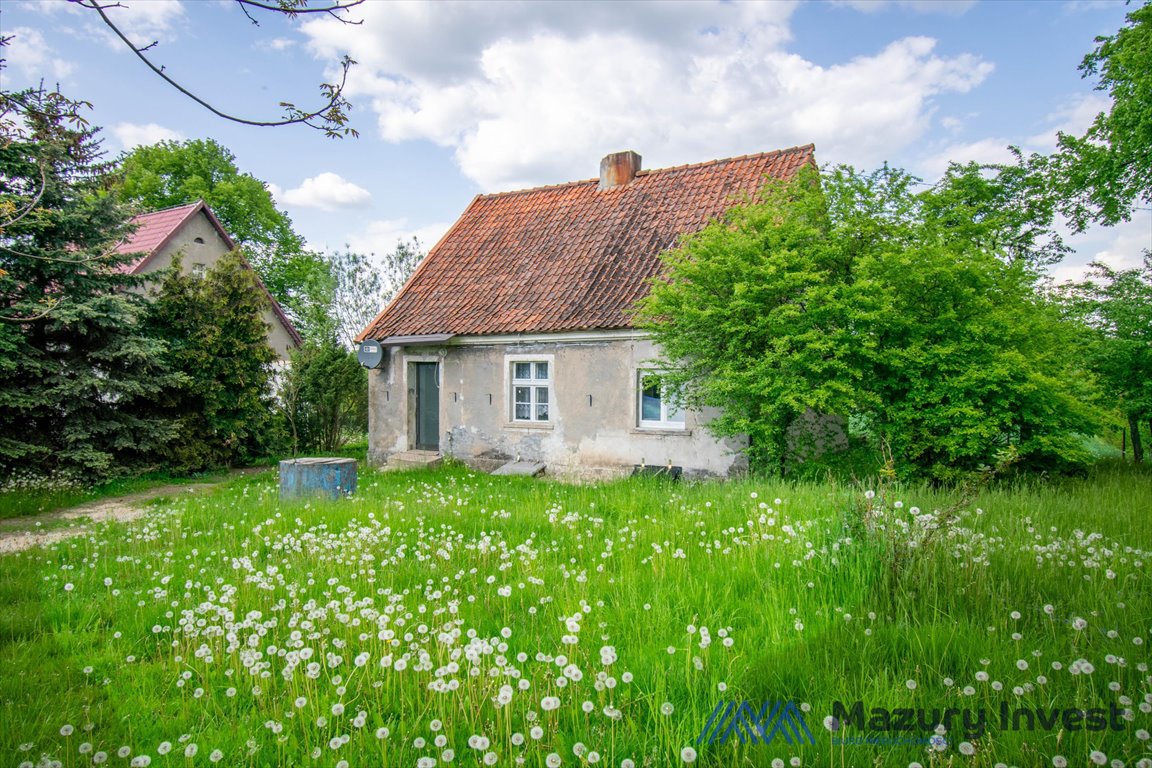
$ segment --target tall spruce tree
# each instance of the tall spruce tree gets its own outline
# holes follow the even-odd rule
[[[39,90],[4,95],[0,103],[0,476],[19,468],[43,472],[67,470],[92,480],[152,462],[174,433],[173,423],[138,406],[182,379],[165,366],[165,343],[145,333],[142,322],[146,309],[135,280],[121,271],[134,256],[117,253],[116,246],[129,231],[129,211],[105,191],[105,167],[96,133],[75,116],[75,104],[59,95]]]

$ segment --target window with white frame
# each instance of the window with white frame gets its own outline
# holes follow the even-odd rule
[[[549,422],[549,411],[551,400],[551,364],[547,361],[515,361],[511,363],[512,369],[511,385],[512,389],[512,420],[519,422]]]
[[[639,426],[643,428],[667,428],[684,429],[684,412],[674,389],[664,381],[657,371],[640,371],[638,378],[638,400]]]

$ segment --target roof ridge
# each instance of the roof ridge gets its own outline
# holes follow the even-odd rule
[[[725,158],[717,158],[712,160],[654,169],[638,171],[637,176],[676,171],[693,168],[699,168],[711,165],[736,161],[740,161],[771,156],[789,154],[798,154],[805,150],[810,150],[813,154],[815,150],[814,142],[787,148],[755,153],[751,153]]]
[[[723,158],[716,158],[711,160],[652,169],[643,169],[637,172],[637,177],[681,170],[704,167],[721,163],[746,160],[770,156],[798,153],[806,151],[815,154],[815,144],[811,142],[804,145],[797,145],[792,147],[756,153],[751,153]],[[592,183],[599,183],[599,177],[590,178],[497,192],[477,194],[477,198],[487,199],[552,190]]]
[[[138,218],[146,216],[151,216],[157,214],[164,213],[184,208],[196,207],[204,201],[200,198],[197,198],[194,202],[179,204],[135,214],[133,218]]]

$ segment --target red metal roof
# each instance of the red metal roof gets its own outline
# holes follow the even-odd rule
[[[118,271],[131,274],[141,269],[146,262],[174,237],[183,224],[203,209],[214,223],[230,248],[235,248],[234,244],[205,203],[201,200],[194,203],[169,208],[139,215],[133,218],[132,222],[136,227],[135,231],[116,248],[117,252],[123,254],[140,253],[139,258],[120,267]]]
[[[659,254],[676,245],[681,235],[699,230],[761,187],[767,177],[790,178],[804,165],[814,163],[813,145],[640,173],[627,185],[597,191],[598,179],[512,192],[477,196],[393,300],[361,334],[359,339],[405,335],[526,333],[631,327],[630,311],[660,267]]]
[[[139,273],[148,261],[175,238],[185,223],[202,211],[231,251],[237,247],[209,206],[201,199],[194,203],[168,208],[135,216],[132,221],[136,228],[115,250],[121,254],[139,254],[138,258],[117,267],[118,272],[129,274]],[[284,311],[257,276],[257,281],[270,303],[271,308],[297,347],[302,343],[302,338]]]

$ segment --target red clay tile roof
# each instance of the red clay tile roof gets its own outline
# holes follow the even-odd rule
[[[133,274],[140,272],[147,262],[176,237],[183,226],[198,213],[203,212],[218,232],[229,250],[237,247],[209,206],[202,199],[197,202],[138,215],[132,219],[137,228],[115,250],[121,254],[139,254],[138,258],[117,267],[118,273]],[[302,338],[283,309],[257,277],[258,283],[269,301],[273,312],[281,322],[296,346],[302,344]]]
[[[660,270],[659,254],[676,244],[682,234],[698,231],[762,185],[766,177],[787,178],[815,160],[813,145],[640,173],[630,184],[597,192],[598,179],[476,197],[453,227],[436,245],[397,296],[360,335],[359,339],[446,333],[470,335],[631,328],[630,309],[647,291],[647,281]]]

